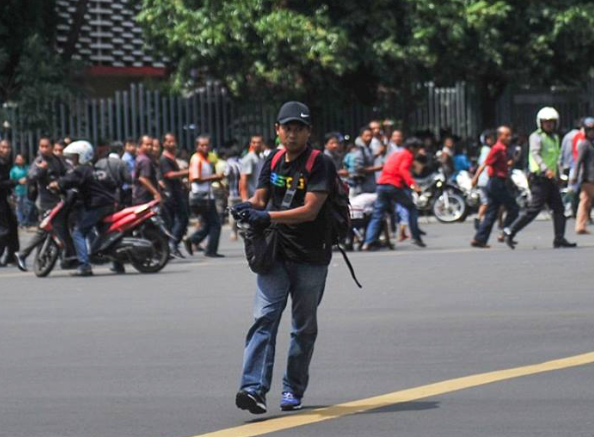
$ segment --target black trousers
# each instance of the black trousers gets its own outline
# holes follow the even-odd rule
[[[518,218],[519,208],[514,198],[510,193],[506,185],[506,180],[496,177],[491,177],[487,185],[488,203],[488,207],[484,218],[480,225],[478,230],[475,236],[475,240],[484,243],[488,241],[493,226],[497,219],[501,205],[506,209],[506,217],[504,223],[504,227],[511,225]]]
[[[17,219],[6,198],[0,198],[0,257],[6,249],[7,253],[6,258],[7,261],[12,262],[14,255],[19,249],[18,225]]]
[[[553,218],[555,241],[564,240],[566,220],[564,213],[564,208],[560,193],[556,179],[549,179],[545,177],[532,175],[530,179],[530,188],[532,197],[531,201],[526,210],[510,227],[513,236],[534,220],[546,205],[552,210]]]

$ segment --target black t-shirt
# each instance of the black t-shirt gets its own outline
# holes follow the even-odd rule
[[[162,155],[159,160],[160,168],[160,172],[162,176],[166,189],[169,195],[175,198],[179,198],[183,195],[183,191],[182,182],[181,178],[168,178],[164,176],[170,172],[176,172],[180,171],[179,165],[178,165],[176,160],[173,160],[166,156]]]
[[[331,259],[332,251],[326,211],[327,201],[314,221],[294,225],[278,224],[280,256],[287,260],[296,262],[323,265],[328,265]],[[311,150],[309,146],[297,159],[287,163],[284,156],[278,162],[275,169],[271,169],[272,159],[275,153],[270,154],[263,166],[258,181],[258,189],[264,188],[269,190],[270,196],[269,209],[273,211],[280,210],[286,192],[292,181],[292,177],[300,173],[305,173],[305,166]],[[336,177],[336,171],[330,159],[321,153],[316,158],[310,174],[299,181],[290,209],[296,208],[304,205],[305,196],[307,192],[317,192],[330,194],[333,182]]]
[[[133,204],[140,204],[152,201],[154,197],[152,193],[139,181],[139,177],[145,177],[151,182],[156,189],[158,189],[158,183],[156,167],[148,156],[144,154],[139,154],[135,163],[133,192]]]

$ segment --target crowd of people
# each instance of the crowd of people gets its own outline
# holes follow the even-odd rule
[[[380,249],[380,236],[388,216],[399,241],[409,239],[416,246],[425,247],[418,221],[419,213],[415,204],[414,192],[421,192],[417,180],[439,168],[450,180],[463,170],[473,174],[472,184],[480,190],[481,202],[475,222],[477,232],[471,242],[473,247],[486,248],[493,225],[500,219],[501,231],[497,239],[515,248],[515,235],[536,217],[546,204],[553,213],[555,247],[573,247],[564,237],[566,221],[559,193],[559,181],[564,175],[579,198],[575,205],[577,234],[588,234],[587,225],[594,195],[594,164],[592,142],[594,134],[594,118],[586,117],[560,141],[558,133],[560,115],[552,108],[542,108],[537,117],[537,130],[528,138],[516,135],[506,126],[483,132],[479,147],[466,147],[455,137],[446,133],[439,143],[430,133],[419,133],[408,138],[388,120],[374,120],[360,130],[354,141],[338,132],[327,133],[320,148],[333,163],[339,176],[349,185],[352,204],[371,201],[373,210],[365,229],[361,249],[367,251]],[[181,258],[199,251],[212,258],[224,257],[219,251],[222,224],[229,219],[232,240],[238,240],[238,227],[226,210],[254,196],[262,166],[273,149],[284,147],[276,140],[266,141],[262,135],[254,134],[244,148],[234,143],[213,149],[209,135],[198,135],[192,157],[186,150],[179,150],[175,134],[167,133],[161,139],[143,135],[137,140],[129,139],[122,143],[99,141],[85,165],[95,171],[107,174],[114,193],[114,203],[121,207],[146,203],[154,199],[162,203],[162,215],[172,236],[169,249],[173,258]],[[37,157],[29,164],[23,154],[12,156],[10,143],[6,138],[0,142],[0,209],[2,216],[0,227],[0,265],[13,263],[26,271],[26,259],[43,238],[43,232],[39,230],[26,247],[19,249],[18,229],[33,227],[59,200],[59,190],[70,185],[67,174],[73,170],[68,147],[75,143],[69,138],[53,141],[46,136],[39,139]],[[80,256],[84,240],[77,232],[77,226],[70,233],[66,216],[57,220],[57,231],[65,245],[64,268],[79,265],[78,274],[91,273],[89,262]],[[511,168],[526,169],[530,179],[531,203],[522,215],[509,188],[508,180]],[[96,212],[84,227],[83,235],[114,207],[107,199],[103,209]],[[198,219],[199,226],[187,232],[192,215]],[[113,266],[117,273],[124,269],[120,266]]]

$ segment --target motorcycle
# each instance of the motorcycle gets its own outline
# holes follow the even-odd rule
[[[467,216],[469,209],[461,189],[455,185],[449,182],[443,172],[439,171],[424,178],[419,178],[415,180],[421,189],[421,193],[414,193],[414,200],[419,211],[427,213],[432,213],[441,223],[453,223],[459,221],[463,221]]]
[[[516,199],[516,202],[521,209],[525,209],[530,202],[531,198],[531,194],[529,186],[529,182],[525,172],[518,169],[513,169],[510,177],[513,184],[512,188]]]
[[[104,264],[109,262],[130,263],[137,270],[142,273],[156,273],[166,266],[169,260],[169,241],[171,237],[158,213],[158,202],[154,200],[148,203],[130,207],[106,216],[97,227],[97,232],[91,246],[90,254],[91,264]],[[50,274],[62,252],[63,244],[53,229],[52,223],[56,216],[61,210],[70,206],[70,201],[63,197],[61,201],[51,210],[47,213],[40,224],[40,228],[47,232],[46,238],[36,251],[34,265],[34,274],[39,277],[44,277]]]
[[[481,198],[480,197],[480,193],[478,188],[472,186],[472,178],[469,172],[465,170],[459,171],[455,179],[457,185],[461,190],[463,194],[465,201],[467,205],[471,211],[476,211],[480,205]]]

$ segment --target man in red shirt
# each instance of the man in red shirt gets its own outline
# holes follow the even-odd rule
[[[385,163],[381,174],[377,182],[377,199],[374,206],[374,211],[366,232],[366,239],[362,250],[369,250],[375,247],[386,212],[394,211],[394,204],[398,203],[409,211],[409,223],[414,245],[421,247],[426,247],[421,238],[421,234],[418,227],[418,213],[412,197],[412,190],[420,191],[410,171],[417,151],[422,145],[421,141],[416,138],[410,138],[405,142],[403,151],[391,155]]]
[[[510,226],[518,216],[519,208],[514,198],[506,186],[506,180],[508,176],[509,164],[509,160],[507,148],[511,142],[512,136],[512,132],[510,128],[506,126],[501,126],[497,131],[497,142],[492,148],[484,163],[480,166],[475,175],[472,182],[475,187],[482,172],[487,166],[490,178],[486,189],[488,197],[488,206],[484,217],[474,238],[471,242],[471,246],[481,248],[488,248],[487,242],[494,224],[497,219],[500,207],[504,206],[507,212],[504,224],[504,228]]]

